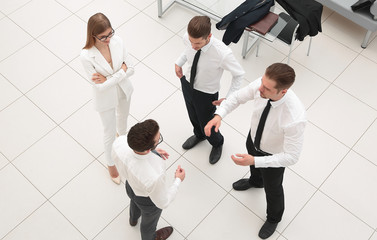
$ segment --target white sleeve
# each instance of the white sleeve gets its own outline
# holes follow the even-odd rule
[[[217,109],[215,113],[216,114],[223,118],[228,114],[231,112],[241,104],[247,103],[246,102],[254,99],[255,97],[256,90],[257,90],[259,85],[258,81],[254,81],[245,87],[238,90],[232,93],[229,97],[225,99]]]
[[[240,89],[245,72],[242,67],[236,59],[232,52],[230,50],[224,57],[221,63],[221,67],[225,70],[229,71],[232,75],[232,80],[231,85],[227,94],[227,98],[228,97],[234,92]]]
[[[155,184],[152,190],[149,195],[152,201],[158,208],[163,209],[167,208],[169,204],[173,201],[178,191],[178,188],[181,182],[180,178],[175,178],[174,182],[169,186],[166,181],[165,176],[166,175],[162,175],[155,183]]]

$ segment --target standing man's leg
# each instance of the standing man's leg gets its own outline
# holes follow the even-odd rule
[[[130,217],[129,218],[129,222],[131,226],[136,226],[137,222],[141,215],[141,211],[139,207],[136,204],[133,199],[136,197],[132,189],[129,185],[127,180],[125,185],[127,194],[129,196],[130,200],[129,213]]]
[[[196,145],[196,144],[205,139],[205,135],[201,130],[200,124],[198,118],[195,108],[193,104],[193,90],[190,85],[188,81],[186,79],[184,75],[180,80],[181,80],[181,82],[182,90],[186,106],[190,121],[194,129],[193,128],[194,135],[187,139],[183,145],[182,146],[185,150],[190,149]]]
[[[255,166],[254,165],[250,165],[250,177],[247,179],[241,179],[233,183],[233,189],[240,191],[246,190],[253,187],[256,188],[263,188],[263,180],[261,172],[259,168],[255,168]],[[250,131],[249,132],[247,137],[246,146],[249,155],[256,156],[260,155],[256,151],[254,147],[253,140],[252,142]]]
[[[271,236],[275,231],[278,224],[281,220],[284,212],[284,192],[282,184],[283,183],[283,179],[285,168],[281,167],[282,168],[265,168],[261,169],[262,176],[266,195],[267,207],[267,220],[260,230],[259,235],[263,240]]]
[[[211,94],[202,92],[194,89],[193,92],[193,97],[192,101],[196,112],[200,127],[201,132],[205,137],[204,128],[206,125],[214,116],[216,110],[216,106],[212,104],[213,101],[218,100],[218,93]],[[222,147],[224,142],[224,138],[220,132],[221,131],[215,132],[213,127],[211,130],[211,134],[208,138],[206,135],[206,138],[212,146],[211,155],[210,153],[209,162],[214,165],[220,158],[222,153]]]

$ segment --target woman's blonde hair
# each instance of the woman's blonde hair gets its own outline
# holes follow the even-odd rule
[[[97,13],[95,14],[89,18],[87,28],[87,36],[86,43],[83,49],[89,49],[94,46],[95,40],[94,36],[98,35],[98,34],[102,33],[109,28],[112,28],[111,24],[108,18],[102,13]]]

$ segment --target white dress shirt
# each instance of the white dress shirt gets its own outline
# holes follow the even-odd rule
[[[207,93],[214,94],[220,90],[220,81],[224,70],[229,71],[233,76],[231,85],[229,90],[227,96],[240,88],[244,73],[245,73],[243,69],[234,56],[230,48],[226,46],[223,42],[211,36],[209,43],[200,49],[202,50],[200,55],[197,67],[197,71],[194,83],[194,89]],[[179,58],[177,59],[175,64],[181,67],[187,62],[188,66],[185,75],[187,80],[189,82],[192,63],[195,55],[197,51],[193,49],[189,40],[187,32],[183,37],[183,41],[186,46],[186,48]]]
[[[262,156],[255,157],[255,168],[280,167],[286,167],[296,163],[302,150],[304,135],[304,131],[306,123],[306,112],[304,106],[291,89],[288,89],[287,93],[278,101],[271,101],[271,108],[267,117],[260,144],[260,149],[273,155],[269,156]],[[245,87],[235,92],[225,100],[222,103],[215,113],[223,118],[238,106],[250,100],[254,100],[254,110],[251,119],[251,125],[250,132],[252,139],[254,139],[260,118],[268,100],[261,97],[259,89],[261,82],[261,77]]]
[[[180,178],[176,178],[170,185],[166,179],[166,161],[152,152],[145,155],[136,154],[128,145],[127,140],[127,136],[124,135],[119,137],[114,141],[112,154],[118,170],[121,175],[125,176],[129,184],[133,190],[136,196],[149,197],[158,208],[163,209],[167,207],[174,198],[178,190],[178,188],[181,182]]]

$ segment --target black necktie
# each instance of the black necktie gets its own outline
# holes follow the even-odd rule
[[[197,66],[199,58],[201,51],[201,49],[199,49],[196,53],[194,57],[193,63],[191,68],[190,79],[190,85],[192,89],[193,87],[195,78],[197,70]]]
[[[255,137],[254,145],[258,151],[260,148],[260,142],[263,131],[267,116],[269,112],[271,105],[270,100],[268,100],[268,102],[262,113],[258,126],[257,131]]]

